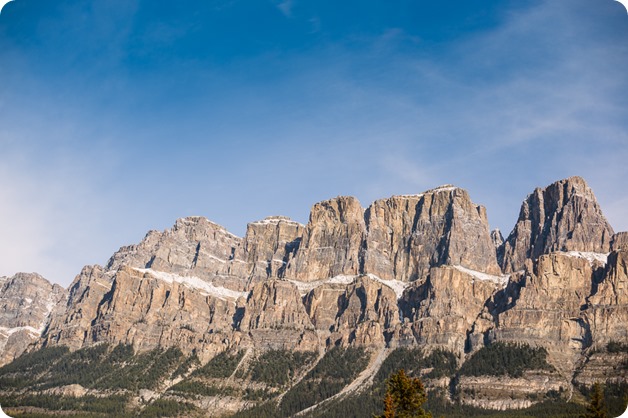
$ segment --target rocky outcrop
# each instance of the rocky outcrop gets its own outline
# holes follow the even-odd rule
[[[105,269],[109,271],[114,271],[123,266],[139,268],[148,268],[158,271],[163,271],[183,275],[191,275],[237,290],[242,290],[246,285],[247,270],[246,261],[242,257],[242,239],[232,234],[222,227],[202,217],[197,216],[178,219],[172,228],[162,232],[150,231],[140,244],[123,247],[111,257]]]
[[[63,302],[66,296],[65,290],[60,286],[49,282],[41,276],[35,273],[18,273],[11,277],[0,277],[0,365],[6,364],[23,353],[28,346],[39,338],[50,320],[50,315],[54,307]]]
[[[494,336],[498,340],[527,343],[532,346],[543,346],[548,350],[550,362],[566,375],[572,373],[584,350],[590,347],[593,342],[591,321],[590,316],[592,312],[589,308],[588,302],[596,291],[597,283],[604,280],[605,264],[605,257],[594,257],[592,253],[569,252],[543,255],[535,262],[528,261],[520,283],[521,287],[515,304],[497,315],[497,325]]]
[[[301,300],[301,296],[295,284],[282,280],[271,280],[255,285],[250,294],[244,307],[244,312],[238,328],[250,337],[254,346],[275,349],[296,349],[308,351],[318,350],[319,342],[315,329],[309,317]]]
[[[360,253],[366,230],[363,211],[358,200],[352,197],[337,197],[337,198],[318,203],[312,208],[311,214],[298,250],[293,260],[289,262],[285,271],[285,277],[303,281],[315,281],[341,275],[354,275],[360,273]]]
[[[612,241],[611,248],[613,251],[622,250],[628,250],[628,232],[620,232],[615,234]]]
[[[465,190],[448,185],[417,195],[397,196],[387,199],[375,201],[367,210],[365,215],[368,231],[365,247],[363,273],[371,273],[384,279],[394,279],[402,281],[412,281],[426,278],[431,267],[443,265],[459,265],[475,270],[496,274],[500,272],[496,259],[495,251],[489,232],[485,209],[481,206],[473,204]]]
[[[590,329],[592,345],[599,350],[612,341],[628,345],[628,330],[626,326],[628,322],[628,249],[609,253],[605,274],[600,283],[594,283],[592,294],[588,299],[587,309],[583,312],[583,316]]]
[[[85,266],[69,287],[67,303],[63,307],[59,306],[57,310],[51,316],[50,324],[38,344],[43,346],[56,345],[64,345],[73,350],[80,348],[88,341],[88,336],[92,321],[96,318],[99,306],[111,290],[113,277],[100,266]]]
[[[568,394],[570,383],[555,372],[543,370],[525,371],[522,377],[515,378],[507,376],[461,376],[458,385],[461,403],[483,408],[500,410],[517,409],[525,408],[545,399]]]
[[[491,233],[491,238],[494,248],[495,246],[495,248],[497,252],[502,245],[503,245],[504,241],[503,235],[499,229],[494,229]]]
[[[293,221],[286,217],[267,217],[261,221],[253,222],[248,224],[243,246],[243,253],[242,257],[248,264],[246,275],[253,283],[264,279],[282,277],[287,265],[291,261],[299,247],[305,228],[302,224]]]
[[[228,346],[232,331],[233,318],[236,313],[236,300],[246,294],[209,284],[196,277],[182,276],[150,270],[142,270],[124,267],[116,273],[111,290],[101,303],[88,334],[90,342],[106,341],[112,344],[123,343],[133,345],[136,351],[144,351],[159,347],[177,346],[187,353],[194,351],[207,358]]]
[[[548,350],[551,363],[556,364],[560,363],[572,369],[581,351],[590,344],[590,337],[585,326],[580,319],[580,311],[590,293],[593,280],[593,268],[586,259],[557,253],[541,256],[533,267],[529,263],[517,303],[497,316],[499,325],[495,331],[495,339],[502,341],[524,341],[532,346],[545,346]]]
[[[469,336],[473,333],[480,334],[493,326],[492,317],[485,318],[481,315],[488,300],[505,286],[508,280],[508,276],[494,276],[460,267],[445,266],[431,269],[429,277],[423,282],[418,282],[406,291],[400,302],[404,317],[409,319],[409,327],[418,345],[439,348],[454,352],[461,356],[472,348]]]
[[[604,347],[598,351],[594,351],[587,356],[583,361],[581,366],[576,371],[573,381],[575,385],[589,387],[593,386],[596,383],[602,382],[616,384],[626,382],[628,359],[628,353],[624,352],[610,352]]]
[[[614,232],[603,215],[592,191],[581,177],[571,177],[557,182],[543,189],[538,188],[526,198],[522,205],[517,223],[500,251],[500,262],[504,271],[509,272],[523,269],[527,259],[536,259],[541,255],[556,251],[576,251],[605,253],[609,252]]]
[[[399,312],[397,304],[397,296],[394,290],[381,282],[367,276],[360,276],[347,286],[344,291],[338,298],[336,304],[337,308],[336,319],[329,340],[334,345],[381,346],[385,345],[387,336],[400,323]],[[310,294],[306,300],[306,306],[316,316],[322,305],[320,301],[316,304],[318,309],[314,310],[313,306],[316,302],[314,295]],[[318,295],[327,291],[327,286],[322,286]]]

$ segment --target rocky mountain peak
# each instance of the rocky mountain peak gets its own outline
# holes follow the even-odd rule
[[[66,292],[60,285],[52,284],[38,273],[18,273],[13,276],[0,278],[0,365],[5,363],[20,355],[28,345],[38,339],[48,322],[54,307],[66,298]]]
[[[446,357],[453,361],[446,377],[425,380],[430,387],[453,388],[464,396],[460,400],[484,407],[525,407],[545,398],[529,398],[530,393],[572,393],[578,385],[611,378],[628,360],[628,353],[613,353],[612,343],[627,347],[628,297],[628,233],[613,234],[585,181],[575,176],[535,190],[523,203],[518,222],[505,243],[499,229],[490,233],[485,208],[472,202],[466,190],[448,184],[419,194],[394,196],[374,201],[365,211],[354,197],[338,197],[313,205],[307,226],[278,215],[249,223],[243,239],[203,217],[180,218],[169,230],[149,232],[139,244],[122,247],[105,266],[86,266],[70,286],[69,295],[37,275],[20,274],[0,278],[0,366],[26,351],[59,345],[75,350],[102,344],[129,344],[140,354],[177,347],[185,357],[193,355],[206,365],[229,357],[238,363],[228,379],[213,382],[238,390],[212,399],[219,415],[252,405],[244,391],[266,389],[251,374],[269,350],[298,351],[314,366],[337,349],[365,350],[371,364],[347,388],[366,387],[398,346]],[[510,344],[543,348],[547,353],[548,368],[523,370],[521,376],[466,375],[461,367],[485,349],[501,349]],[[279,402],[294,389],[276,386],[266,393]],[[161,379],[164,385],[154,391],[169,400],[174,380]],[[181,377],[182,382],[200,382],[194,372]],[[206,409],[208,396],[190,400]],[[516,272],[502,274],[495,253],[508,269]],[[618,377],[625,383],[625,372]]]
[[[365,212],[368,234],[365,245],[364,272],[374,274],[382,278],[411,281],[426,277],[431,267],[442,265],[459,265],[472,269],[492,273],[498,273],[495,251],[489,232],[485,208],[473,203],[466,190],[450,185],[446,185],[415,195],[403,195],[375,201]]]
[[[521,270],[527,258],[535,259],[543,254],[555,251],[578,251],[606,253],[610,250],[610,246],[614,233],[603,214],[592,191],[582,178],[576,176],[555,182],[545,188],[538,188],[523,201],[518,220],[500,252],[500,262],[505,272]]]
[[[338,197],[317,203],[313,207],[310,214],[310,224],[315,224],[323,222],[342,222],[340,223],[354,222],[357,218],[361,218],[363,215],[363,209],[360,203],[355,197],[349,196],[338,196]]]
[[[305,229],[294,259],[288,263],[285,272],[285,277],[308,281],[323,279],[342,274],[354,275],[359,273],[360,267],[360,253],[366,232],[364,212],[358,200],[353,197],[341,196],[336,198],[317,203],[313,207],[311,211],[309,221]]]
[[[190,240],[199,240],[206,237],[218,234],[222,234],[238,238],[228,231],[222,226],[213,222],[202,216],[190,216],[188,217],[180,218],[176,220],[175,224],[171,230],[164,232],[167,234],[169,233],[175,235],[183,235]]]
[[[500,229],[496,228],[491,232],[491,239],[496,249],[497,249],[503,245],[504,241],[504,239]]]

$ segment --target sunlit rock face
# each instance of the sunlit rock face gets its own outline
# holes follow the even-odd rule
[[[523,269],[527,259],[536,259],[541,255],[556,251],[575,251],[605,253],[609,253],[614,233],[603,214],[592,191],[581,177],[570,177],[570,178],[556,182],[542,189],[538,188],[523,201],[517,223],[500,251],[500,262],[504,271],[509,272]]]
[[[363,210],[358,200],[352,197],[337,197],[337,198],[318,203],[312,208],[309,221],[306,227],[299,247],[293,260],[289,262],[285,271],[285,277],[303,281],[314,281],[341,275],[354,275],[360,273],[360,254],[366,231]]]
[[[364,271],[385,279],[394,279],[404,281],[412,281],[426,278],[431,267],[442,265],[459,265],[475,270],[496,274],[500,272],[496,260],[495,249],[490,236],[485,208],[474,204],[465,190],[451,186],[443,186],[417,195],[397,196],[376,201],[367,209],[365,214],[368,230],[365,246],[364,261]]]
[[[27,346],[38,339],[48,324],[52,312],[55,307],[65,301],[66,291],[60,286],[49,282],[41,276],[35,273],[18,273],[11,277],[0,277],[0,365],[6,364],[23,353]]]

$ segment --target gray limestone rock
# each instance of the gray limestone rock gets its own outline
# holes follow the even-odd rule
[[[352,197],[337,197],[337,198],[318,203],[313,208],[301,242],[295,256],[287,265],[284,277],[305,281],[313,281],[341,275],[354,275],[360,273],[360,253],[366,232],[363,210],[358,200]]]
[[[509,272],[523,269],[526,259],[536,259],[541,255],[556,251],[576,251],[608,253],[614,233],[603,214],[592,191],[581,177],[572,177],[554,183],[543,189],[538,188],[526,198],[521,207],[518,221],[500,251],[500,262],[504,271]]]
[[[0,277],[0,365],[6,364],[23,353],[27,346],[38,339],[49,323],[51,313],[55,307],[65,301],[66,291],[60,286],[49,282],[41,276],[35,273],[17,273],[13,277]]]
[[[394,279],[404,281],[412,281],[426,278],[431,267],[443,265],[459,265],[475,270],[497,274],[501,271],[497,265],[495,251],[489,232],[485,208],[472,203],[467,192],[462,189],[447,185],[416,195],[396,196],[386,199],[375,201],[367,210],[365,215],[368,231],[365,247],[363,273],[371,273],[384,279]]]

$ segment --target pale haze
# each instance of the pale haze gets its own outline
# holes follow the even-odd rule
[[[14,0],[3,5],[0,22],[0,276],[34,271],[66,287],[86,264],[103,264],[121,246],[139,242],[148,230],[169,228],[178,217],[202,215],[242,237],[247,223],[272,215],[284,215],[305,223],[313,203],[340,195],[355,195],[365,207],[377,198],[420,192],[448,182],[468,190],[474,202],[486,206],[490,224],[507,235],[515,223],[522,200],[536,188],[573,175],[582,176],[594,190],[603,211],[616,232],[628,229],[628,13],[615,0],[541,0],[469,2],[405,1],[200,1],[180,2],[125,0],[98,1],[70,0],[54,1]]]

